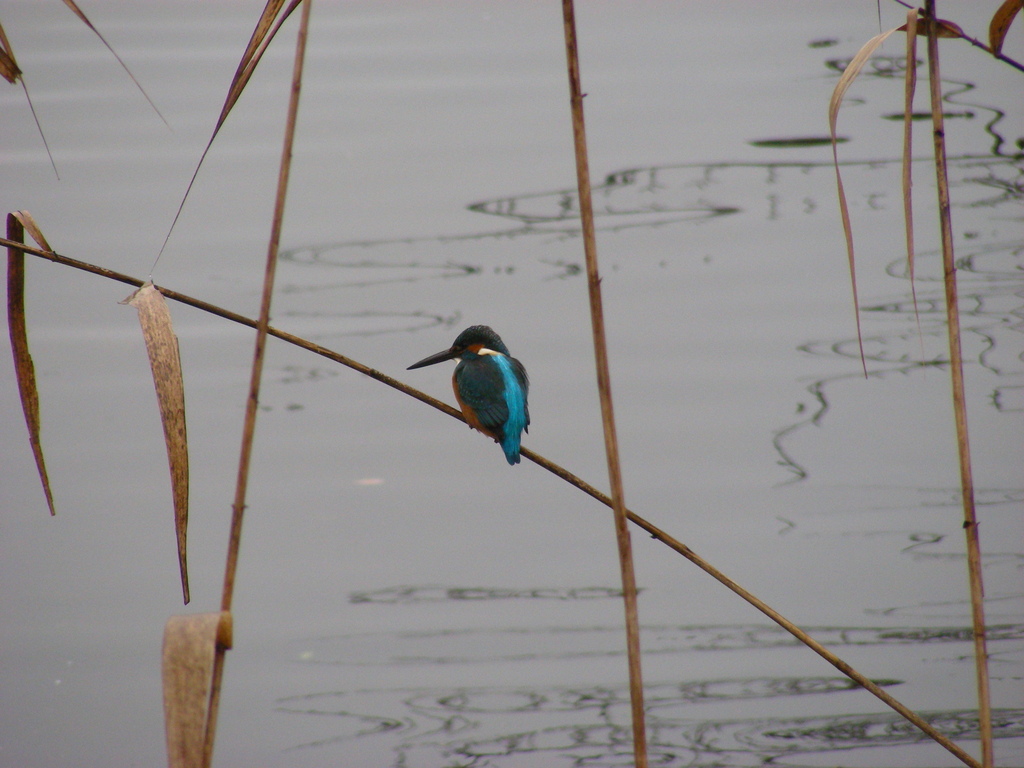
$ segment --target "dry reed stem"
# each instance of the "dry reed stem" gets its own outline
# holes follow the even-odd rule
[[[260,309],[245,416],[233,514],[221,609],[229,612],[231,607],[238,551],[258,405],[259,393],[277,262],[293,148],[307,35],[310,1],[304,5],[296,48],[296,53],[271,232],[268,247]]]
[[[913,101],[916,88],[916,48],[918,11],[914,9],[907,12],[906,31],[906,50],[904,116],[904,138],[902,162],[902,182],[908,273],[911,290],[914,315],[923,352],[923,335],[921,330],[915,283],[915,259],[912,190],[912,167]]]
[[[588,290],[598,386],[614,518],[624,602],[635,767],[646,768],[648,764],[637,595],[632,550],[627,521],[619,453],[615,425],[595,235],[579,65],[573,0],[562,0],[570,93],[570,100],[582,231],[588,282]]]
[[[233,505],[221,606],[221,612],[230,615],[235,580],[258,405],[259,394],[269,323],[269,319],[292,156],[312,0],[305,0],[297,38],[292,80],[272,226],[268,247],[259,320],[256,325],[257,330],[243,431],[235,497]],[[223,675],[226,647],[218,646],[214,665],[204,765],[209,765],[212,755]]]
[[[183,380],[178,341],[174,332],[169,309],[163,295],[150,283],[146,283],[123,302],[137,309],[153,377],[164,432],[171,479],[175,526],[183,598],[185,605],[190,602],[187,562],[187,542],[189,487],[189,467]]]
[[[626,518],[656,539],[678,553],[743,599],[831,664],[846,676],[863,687],[971,768],[979,768],[981,764],[927,722],[768,605],[718,570],[686,546],[627,508]],[[266,331],[269,335],[347,367],[418,400],[465,424],[461,411],[394,378],[339,353],[282,330],[269,326]],[[106,278],[141,287],[143,280],[48,251],[44,251],[0,238],[0,246],[14,247],[26,253]],[[561,466],[524,447],[521,451],[523,456],[569,483],[611,509],[612,499]],[[166,298],[248,327],[257,328],[256,320],[164,287],[156,286]]]
[[[916,66],[916,34],[926,34],[928,39],[930,89],[944,267],[952,384],[966,533],[976,663],[983,765],[987,768],[992,764],[992,733],[984,617],[980,549],[975,516],[973,486],[967,429],[952,232],[944,137],[944,128],[937,42],[939,37],[966,37],[956,24],[936,18],[933,0],[927,0],[924,30],[917,25],[917,10],[909,11],[905,25],[872,38],[853,59],[837,85],[830,104],[829,114],[842,217],[850,264],[855,306],[858,316],[858,339],[860,339],[859,310],[857,306],[852,236],[845,196],[840,178],[835,138],[835,121],[843,94],[857,75],[870,54],[894,31],[905,30],[907,34],[907,73],[905,93],[903,188],[907,233],[908,266],[916,314],[916,292],[913,285],[913,229],[910,190],[910,121]]]
[[[944,122],[938,48],[938,33],[934,0],[926,0],[930,91],[938,194],[938,202],[943,260],[953,400],[959,459],[974,637],[974,649],[979,705],[979,721],[983,767],[990,768],[993,763],[992,731],[987,650],[986,644],[980,548],[975,510],[973,479],[968,434],[958,302],[945,142]]]

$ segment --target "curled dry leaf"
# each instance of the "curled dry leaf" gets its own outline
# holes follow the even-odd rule
[[[214,683],[214,672],[218,651],[231,647],[231,615],[225,612],[172,616],[165,626],[162,653],[162,675],[168,762],[169,768],[195,768],[208,766],[211,751],[208,747],[211,696]]]
[[[184,602],[190,601],[188,582],[186,548],[188,516],[189,472],[183,385],[178,342],[173,330],[169,309],[163,295],[150,283],[146,283],[124,301],[137,309],[150,362],[165,436],[171,479],[179,561]]]
[[[847,200],[839,168],[836,132],[839,109],[845,94],[876,49],[898,29],[891,29],[874,37],[865,44],[852,59],[844,71],[837,84],[831,97],[828,114],[841,217],[846,241],[860,356],[865,377],[867,373],[859,311],[859,304],[856,279],[853,236]]]
[[[51,517],[55,513],[55,507],[41,444],[41,425],[38,394],[33,363],[28,344],[24,296],[24,253],[14,248],[8,248],[8,314],[9,330],[20,396],[28,430],[30,443]],[[23,243],[25,230],[28,230],[39,246],[45,250],[51,250],[28,211],[18,211],[7,215],[7,239]]]
[[[999,54],[1008,31],[1015,17],[1024,7],[1024,0],[1006,0],[993,16],[990,23],[989,34],[990,48],[993,54]]]

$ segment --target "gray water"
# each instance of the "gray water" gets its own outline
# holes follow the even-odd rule
[[[685,543],[978,755],[970,622],[928,128],[915,122],[918,332],[906,273],[899,178],[902,41],[893,36],[866,68],[840,114],[840,155],[854,223],[868,378],[862,376],[829,147],[811,140],[827,136],[826,106],[841,67],[878,28],[875,3],[586,3],[577,9],[613,389],[629,507]],[[269,345],[215,756],[220,766],[614,766],[630,764],[627,676],[611,513],[527,461],[511,469],[495,445],[451,419],[347,369],[275,341]],[[325,3],[315,5],[273,322],[452,403],[448,369],[404,370],[475,322],[491,324],[530,371],[532,428],[524,444],[603,488],[607,485],[579,236],[560,10],[556,3]],[[137,766],[164,762],[159,660],[163,625],[171,614],[218,609],[253,333],[184,306],[172,306],[185,370],[192,480],[189,556],[193,603],[181,607],[164,447],[147,361],[126,286],[29,258],[29,331],[40,388],[44,442],[59,515],[48,518],[26,437],[9,356],[0,354],[0,574],[0,766]],[[97,39],[59,3],[6,2],[3,19],[61,175],[57,181],[19,88],[0,91],[2,210],[29,209],[56,250],[255,316],[271,215],[296,25],[286,26],[216,141],[160,262],[152,267],[262,4],[95,3],[85,9],[167,116],[169,132]],[[635,536],[652,766],[949,766],[957,761],[703,573],[639,531]],[[1024,549],[1021,188],[1019,75],[959,41],[942,42],[968,402],[986,588],[998,765],[1024,765]],[[947,14],[982,39],[988,22],[973,6],[951,4]],[[903,10],[883,5],[883,28],[902,23]],[[924,66],[916,109],[927,109]],[[1006,52],[1022,59],[1019,29]]]

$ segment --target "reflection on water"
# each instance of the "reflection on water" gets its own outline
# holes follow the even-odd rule
[[[628,689],[617,685],[492,687],[364,687],[354,690],[318,690],[276,699],[276,711],[314,722],[320,737],[290,746],[290,750],[323,751],[328,760],[344,754],[353,742],[376,744],[373,752],[391,751],[390,766],[509,766],[557,764],[580,766],[631,765]],[[652,765],[715,766],[794,765],[788,761],[814,752],[830,764],[844,759],[834,753],[886,748],[886,761],[898,761],[901,748],[927,742],[927,737],[894,713],[824,714],[817,697],[825,696],[842,712],[864,705],[858,686],[841,677],[740,677],[648,684],[645,691]],[[623,656],[620,626],[418,631],[343,635],[293,641],[289,654],[294,663],[324,667],[441,667],[449,671],[468,665],[497,669],[513,665],[586,663]],[[684,663],[689,655],[778,650],[800,646],[791,635],[775,625],[649,626],[642,628],[645,656]],[[818,627],[808,631],[828,647],[899,647],[920,658],[937,644],[966,659],[973,637],[970,627],[919,626],[894,628]],[[406,586],[350,595],[351,603],[405,607],[447,601],[616,599],[617,590],[499,589],[428,586]],[[977,713],[964,711],[922,712],[926,720],[959,742],[977,739]],[[1024,624],[990,626],[990,650],[997,663],[1005,647],[1012,656],[1024,636]],[[1024,709],[1004,709],[994,712],[996,738],[1024,737]],[[728,703],[732,712],[773,710],[788,714],[724,718],[701,710]],[[890,688],[904,682],[897,679],[878,679],[877,684]],[[321,688],[333,674],[318,674]]]
[[[966,362],[975,361],[992,376],[990,406],[1000,412],[1018,412],[1024,405],[1024,388],[1014,382],[1023,370],[1019,354],[1022,308],[1020,264],[1024,249],[1019,241],[993,242],[981,233],[992,216],[1012,216],[1024,198],[1024,169],[1017,158],[964,156],[949,158],[955,217],[967,243],[956,255]],[[325,291],[402,282],[475,277],[498,272],[511,278],[562,279],[582,275],[582,263],[555,258],[488,267],[474,257],[481,243],[523,238],[559,239],[576,237],[577,197],[573,189],[506,197],[472,204],[468,209],[515,222],[515,226],[465,235],[350,242],[294,248],[283,257],[294,265],[324,269],[327,276],[288,285],[286,292]],[[724,216],[775,222],[833,209],[831,162],[781,162],[688,164],[626,169],[612,173],[593,190],[599,231],[689,225]],[[915,255],[916,316],[910,293],[906,258],[892,259],[885,273],[899,281],[897,298],[863,302],[862,313],[887,317],[889,329],[882,336],[865,331],[864,346],[871,378],[904,375],[931,368],[945,370],[945,309],[940,251],[928,250]],[[287,312],[288,317],[302,318],[314,338],[344,335],[371,335],[458,324],[459,314],[366,311],[346,314],[320,310]],[[822,425],[829,409],[829,386],[861,377],[860,371],[820,379],[806,386],[812,405],[799,408],[800,418],[769,437],[793,483],[808,478],[806,460],[792,452],[786,444],[800,429]],[[899,159],[842,163],[845,182],[851,189],[883,188],[898,176]],[[860,359],[856,337],[808,341],[797,348],[814,356]],[[851,198],[852,209],[880,210],[891,203],[879,192]],[[821,200],[807,190],[828,190],[829,199]],[[928,350],[940,350],[922,359],[926,339]],[[334,269],[347,277],[333,278]]]
[[[999,414],[1018,409],[1021,386],[1015,383],[1024,371],[1020,354],[1024,294],[1019,268],[1024,252],[1024,245],[1017,243],[989,243],[961,248],[956,260],[964,362],[972,368],[971,377],[992,393],[985,404]],[[882,378],[895,374],[906,375],[932,368],[946,371],[948,362],[946,319],[941,253],[933,250],[915,255],[916,310],[909,292],[891,301],[864,303],[862,313],[885,316],[891,326],[904,328],[881,335],[864,335],[863,344],[871,378]],[[995,208],[1010,202],[1019,203],[1023,196],[1020,184],[1022,169],[1015,163],[979,163],[970,160],[962,165],[961,183],[976,190],[964,208]],[[821,426],[830,408],[829,386],[861,377],[856,373],[818,379],[806,387],[814,404],[798,421],[777,431],[773,441],[784,465],[793,475],[789,482],[806,479],[809,470],[785,447],[788,440],[803,427]],[[799,346],[802,351],[815,356],[860,359],[857,338],[835,340],[813,340]],[[905,257],[891,262],[885,273],[909,284],[909,272]],[[979,489],[979,504],[992,494],[1021,495],[1013,489]],[[930,350],[939,350],[929,359],[920,359],[926,341]]]
[[[388,765],[404,768],[436,766],[502,767],[547,764],[578,766],[632,766],[628,689],[600,687],[596,688],[472,688],[339,691],[281,698],[276,711],[321,721],[332,735],[290,747],[297,750],[320,750],[330,755],[343,754],[347,741],[386,741],[393,755]],[[770,708],[802,706],[813,712],[818,695],[842,696],[857,688],[843,678],[753,678],[645,686],[651,765],[721,768],[763,765],[790,766],[790,759],[816,752],[815,758],[835,762],[851,758],[848,752],[886,749],[884,760],[899,760],[899,748],[928,741],[926,736],[893,712],[848,715],[703,720],[701,706],[743,701]],[[921,712],[926,721],[959,742],[978,739],[976,712]],[[1024,737],[1024,709],[994,710],[993,729],[996,738]],[[881,680],[880,685],[895,686],[899,681]],[[379,713],[398,710],[394,716]]]
[[[414,244],[416,240],[407,238],[397,241],[345,242],[343,250],[336,246],[306,246],[284,250],[278,255],[282,262],[303,265],[322,265],[341,269],[351,273],[351,277],[334,282],[311,284],[307,283],[282,285],[279,290],[285,294],[304,293],[314,291],[331,291],[341,287],[350,288],[362,288],[391,283],[414,282],[431,279],[447,279],[473,275],[478,269],[470,265],[447,263],[442,264],[400,263],[362,258],[349,254],[353,251],[397,243]]]
[[[350,312],[289,310],[282,313],[280,317],[285,318],[278,325],[308,340],[315,341],[351,336],[370,337],[383,334],[419,331],[437,327],[453,327],[459,323],[461,315],[457,313],[444,317],[423,312],[389,312],[370,310]]]
[[[368,666],[502,663],[547,660],[573,660],[622,656],[621,627],[557,627],[498,629],[444,629],[407,632],[342,635],[293,641],[291,655],[301,663],[334,666]],[[644,655],[667,655],[699,652],[799,648],[802,644],[785,630],[773,625],[739,625],[735,626],[644,626]],[[973,638],[971,627],[810,627],[804,629],[829,648],[922,645],[940,643],[968,644]],[[1006,624],[989,626],[989,640],[993,643],[1024,640],[1024,625]],[[882,613],[889,615],[900,610],[894,608]]]
[[[471,766],[495,768],[530,765],[615,766],[632,764],[628,689],[615,685],[561,686],[494,685],[466,687],[364,687],[353,690],[318,690],[276,699],[276,712],[307,719],[321,735],[288,748],[322,753],[327,760],[347,754],[354,743],[370,745],[376,755],[389,752],[388,766]],[[886,760],[898,761],[901,749],[928,741],[923,734],[894,713],[824,714],[818,697],[826,697],[842,712],[864,705],[859,688],[845,677],[737,677],[645,685],[646,708],[652,765],[713,766],[795,765],[788,761],[810,754],[835,765],[851,752],[886,749]],[[294,641],[290,654],[294,663],[326,667],[443,667],[450,674],[463,665],[500,669],[511,665],[588,662],[623,656],[619,626],[424,631],[346,635]],[[688,655],[779,650],[800,644],[779,626],[717,626],[643,627],[645,656],[683,663]],[[351,603],[410,607],[444,601],[616,599],[616,590],[501,589],[407,586],[350,595]],[[966,656],[973,639],[970,627],[899,627],[895,628],[821,627],[809,630],[819,640],[832,647],[901,647],[918,656],[928,654],[924,647],[939,644]],[[977,739],[977,713],[961,711],[922,712],[926,720],[959,742]],[[1024,709],[1005,709],[994,712],[996,738],[1024,737]],[[1004,643],[1012,650],[1024,637],[1024,624],[990,627],[991,656],[998,661]],[[725,704],[735,716],[724,718],[706,709]],[[748,710],[781,712],[776,717],[740,716]],[[885,688],[902,684],[899,679],[876,679]],[[333,674],[318,674],[321,688]]]
[[[460,601],[527,599],[580,600],[595,599],[622,598],[622,591],[614,588],[594,587],[577,589],[554,588],[513,589],[448,587],[434,586],[406,586],[354,593],[349,597],[351,603],[406,604],[432,603],[449,600]]]
[[[735,213],[740,209],[707,200],[693,190],[701,190],[707,182],[690,174],[676,174],[677,168],[667,166],[637,169],[626,169],[609,174],[602,184],[592,186],[595,226],[600,231],[618,231],[627,227],[652,226],[671,223],[694,222]],[[573,188],[554,192],[520,195],[470,204],[469,210],[509,219],[520,223],[526,232],[542,225],[571,221],[572,226],[559,230],[570,235],[578,234],[579,203],[577,190]]]

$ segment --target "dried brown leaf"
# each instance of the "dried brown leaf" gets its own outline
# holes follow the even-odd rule
[[[995,55],[1000,53],[1007,33],[1015,17],[1024,7],[1024,0],[1006,0],[995,13],[990,21],[989,35],[990,49]]]
[[[8,248],[8,313],[9,331],[20,395],[31,446],[50,514],[55,516],[55,507],[41,443],[41,426],[38,394],[33,363],[28,344],[24,296],[24,253],[14,248]],[[30,214],[24,211],[7,214],[7,239],[18,242],[24,242],[24,233],[27,228],[41,248],[50,250]]]
[[[872,54],[897,29],[891,29],[874,37],[865,44],[850,62],[837,83],[831,98],[828,113],[841,216],[846,242],[860,355],[865,376],[867,376],[866,358],[864,353],[859,311],[859,304],[856,279],[853,236],[847,200],[839,169],[836,130],[839,109],[845,94]]]
[[[16,62],[9,42],[3,29],[2,25],[0,25],[0,74],[12,84],[14,84],[22,73]]]
[[[0,75],[5,79],[12,84],[16,83],[22,73],[12,57],[5,50],[0,50]]]
[[[230,85],[228,93],[214,131],[215,136],[247,84],[260,59],[281,25],[295,8],[300,0],[294,0],[284,14],[277,18],[285,0],[269,0],[256,26]]]
[[[29,234],[41,249],[52,253],[53,251],[34,219],[28,211],[17,211],[12,214]]]
[[[210,702],[214,681],[214,668],[219,648],[224,649],[231,647],[231,617],[229,613],[204,613],[171,617],[165,626],[162,654],[162,669],[165,723],[169,768],[206,768],[209,764],[209,751],[206,747],[210,717]]]
[[[123,302],[137,308],[150,362],[165,436],[171,479],[179,561],[184,602],[188,603],[190,599],[188,581],[186,549],[188,519],[189,471],[183,383],[178,342],[174,333],[169,309],[163,295],[150,283],[146,283]]]
[[[947,20],[937,19],[937,37],[942,38],[961,38],[965,37],[962,28],[955,23]],[[916,34],[919,36],[928,36],[927,24],[916,25]],[[907,25],[905,24],[897,28],[898,31],[907,31]]]

